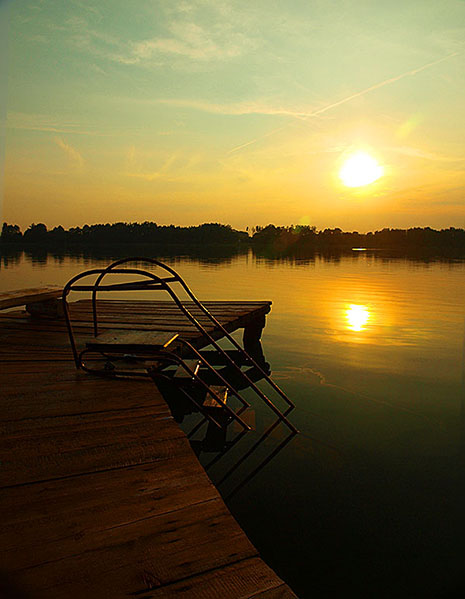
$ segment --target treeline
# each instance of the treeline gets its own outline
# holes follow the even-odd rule
[[[389,249],[403,252],[422,251],[435,251],[446,253],[465,254],[465,230],[452,227],[446,229],[436,230],[429,227],[422,228],[396,229],[386,228],[370,233],[345,232],[338,228],[318,230],[313,226],[276,226],[271,224],[265,227],[253,227],[250,232],[238,231],[227,225],[211,223],[187,227],[159,225],[153,222],[133,223],[118,222],[111,224],[99,224],[74,227],[66,230],[61,226],[48,230],[45,224],[31,224],[23,233],[18,225],[3,223],[0,239],[1,244],[19,247],[39,246],[53,248],[72,246],[87,247],[98,247],[108,245],[131,244],[148,244],[168,246],[203,246],[207,245],[245,247],[250,244],[256,250],[288,255],[310,253],[321,250],[350,250],[358,247],[370,249]]]
[[[27,246],[32,244],[52,247],[65,246],[87,246],[121,244],[132,244],[136,243],[172,245],[176,244],[189,245],[217,244],[224,245],[233,245],[249,241],[248,233],[235,230],[230,226],[216,223],[206,223],[198,226],[182,227],[172,225],[166,226],[151,222],[137,223],[119,223],[87,225],[81,227],[73,227],[66,230],[61,226],[48,230],[44,223],[31,224],[23,233],[18,225],[3,223],[0,240],[3,243]]]
[[[448,251],[456,253],[465,253],[465,230],[452,227],[446,229],[436,230],[429,227],[422,228],[396,229],[386,228],[374,232],[362,233],[356,232],[345,232],[338,228],[317,231],[316,227],[304,226],[277,227],[272,224],[265,227],[255,227],[252,238],[252,242],[255,247],[285,254],[299,253],[325,249],[349,250],[353,248],[382,249],[405,251],[427,250],[432,251]]]

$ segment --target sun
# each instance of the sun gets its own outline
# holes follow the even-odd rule
[[[339,173],[339,177],[346,186],[351,187],[358,187],[370,184],[377,180],[383,175],[384,169],[377,161],[377,160],[365,152],[360,151],[351,155],[344,163]]]

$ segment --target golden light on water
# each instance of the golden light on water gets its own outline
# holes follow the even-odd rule
[[[370,318],[370,313],[365,305],[359,305],[351,304],[346,311],[347,328],[353,331],[359,332],[364,330],[365,326]]]
[[[344,184],[349,187],[358,187],[370,184],[377,180],[383,175],[384,171],[383,167],[379,164],[377,160],[368,154],[360,151],[353,154],[345,161],[339,173],[339,177]]]

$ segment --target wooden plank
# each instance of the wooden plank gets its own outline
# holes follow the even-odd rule
[[[38,361],[41,360],[44,362],[49,362],[52,358],[55,362],[59,361],[63,363],[68,362],[72,357],[68,354],[61,356],[56,356],[52,354],[42,356],[31,353],[31,359]],[[28,361],[27,356],[18,352],[17,354],[8,354],[7,358],[0,357],[0,361],[3,365],[4,362],[20,362],[27,363]]]
[[[264,305],[262,304],[272,305],[272,301],[268,300],[200,300],[204,306],[208,307],[225,306],[235,306],[239,305],[249,306]],[[137,304],[141,304],[158,306],[173,305],[174,302],[169,300],[139,299],[98,299],[97,304],[103,304],[107,303],[112,304],[122,304],[126,305]],[[81,299],[71,303],[78,305],[91,304],[91,299]],[[194,301],[181,301],[182,304],[191,307],[197,307]]]
[[[136,309],[139,313],[156,315],[161,313],[176,314],[186,317],[184,313],[172,302],[147,302],[119,303],[115,301],[109,301],[105,303],[97,302],[97,312],[101,311],[105,313],[128,313]],[[258,302],[254,303],[237,303],[236,305],[215,303],[205,304],[209,312],[213,314],[232,314],[259,311],[269,312],[270,308],[270,302]],[[70,305],[71,309],[76,313],[91,314],[91,304],[78,301]],[[191,313],[197,317],[208,317],[201,309],[194,305],[183,304]]]
[[[172,300],[153,300],[155,299],[144,300],[139,295],[139,298],[129,299],[109,299],[97,298],[97,306],[112,306],[119,305],[122,309],[136,305],[144,306],[151,309],[155,307],[157,309],[169,306],[177,308],[177,304]],[[251,301],[244,300],[242,301],[222,301],[214,300],[212,301],[204,301],[200,306],[191,301],[181,301],[180,304],[190,310],[202,310],[202,305],[208,309],[222,308],[251,307],[259,307],[265,305],[271,306],[272,302],[267,300]],[[79,307],[91,307],[92,303],[90,299],[83,298],[69,304]]]
[[[262,560],[256,557],[230,564],[222,568],[179,581],[173,584],[144,593],[144,599],[170,599],[175,596],[181,599],[234,599],[240,598],[273,599],[296,599],[296,595],[292,592]]]
[[[154,324],[165,324],[169,323],[173,325],[178,324],[191,327],[194,326],[190,321],[183,317],[179,317],[162,313],[151,315],[137,315],[131,314],[127,316],[120,314],[112,316],[104,316],[99,319],[98,324],[100,329],[101,323],[110,322],[117,322],[120,326],[117,328],[127,328],[127,322],[133,322],[142,325],[142,329]],[[50,319],[38,321],[30,319],[29,330],[34,331],[45,331],[66,333],[65,323],[61,321]],[[72,321],[73,329],[82,329],[85,331],[93,328],[90,315],[76,315]],[[1,328],[14,329],[16,330],[20,328],[20,321],[16,317],[7,319],[4,315],[0,317],[0,324]],[[229,322],[242,319],[247,317],[250,318],[255,314],[245,313],[247,314],[236,314],[229,316],[225,314],[220,318],[220,322]],[[197,320],[204,326],[214,327],[213,323],[205,317]]]
[[[103,332],[114,329],[120,331],[130,330],[145,331],[183,331],[191,333],[199,334],[197,329],[191,324],[187,322],[161,320],[154,320],[147,323],[142,323],[133,319],[133,322],[124,322],[116,319],[112,320],[99,322],[98,328],[99,332]],[[29,329],[29,334],[34,333],[35,344],[41,339],[45,340],[46,335],[66,335],[66,331],[64,327],[60,329],[58,326],[44,326],[32,325]],[[23,329],[12,323],[0,323],[1,331],[0,338],[12,345],[18,344],[19,338]],[[91,321],[73,321],[73,331],[76,337],[86,338],[93,337],[93,327]],[[65,346],[68,342],[67,337],[63,337],[60,345]],[[204,327],[212,331],[213,327]]]
[[[69,344],[65,336],[61,336],[61,341],[58,341],[59,333],[52,332],[44,328],[35,337],[34,352],[40,351],[46,354],[51,351],[52,347],[62,346],[62,357],[71,356],[69,348]],[[187,322],[184,326],[175,326],[181,336],[193,342],[197,347],[201,347],[207,344],[208,340],[194,327]],[[9,335],[5,338],[5,342],[0,347],[1,360],[16,359],[21,360],[21,350],[14,352],[15,347],[13,340],[17,334],[16,329],[9,331]],[[173,331],[173,325],[144,325],[144,326],[125,323],[121,326],[116,321],[100,325],[103,331],[107,328],[114,329],[119,327],[133,330],[137,330],[145,328],[152,330],[163,331]],[[228,322],[223,322],[225,329],[231,332],[242,326],[247,326],[248,319],[244,319],[239,320],[235,320]],[[78,344],[81,348],[91,337],[91,326],[88,322],[88,336],[83,336],[80,331],[76,331]],[[27,345],[27,329],[24,327],[24,336],[19,332],[21,345]],[[222,333],[209,328],[211,336],[218,339],[222,337]],[[56,354],[56,348],[52,351]]]
[[[6,291],[0,292],[0,309],[5,309],[25,305],[31,303],[55,299],[61,296],[63,288],[59,286],[48,286],[44,287],[29,288],[18,290]]]
[[[154,324],[162,326],[167,331],[166,323],[173,324],[169,328],[177,330],[177,326],[181,326],[187,330],[195,330],[194,327],[182,313],[174,307],[167,311],[166,305],[161,307],[156,311],[144,312],[140,306],[134,306],[126,313],[115,310],[113,305],[112,309],[106,307],[100,318],[100,324],[102,328],[108,328],[108,325],[118,323],[118,328],[134,328],[133,323],[142,328],[152,328]],[[269,305],[262,306],[259,310],[244,309],[239,312],[222,309],[216,316],[224,323],[232,323],[237,320],[236,326],[239,328],[268,310]],[[74,328],[90,330],[92,317],[90,310],[81,311],[76,309],[77,304],[71,304],[71,313]],[[36,323],[29,323],[35,330],[44,330],[66,331],[64,324],[54,320],[40,322],[39,328]],[[23,313],[8,313],[8,317],[0,320],[5,326],[10,326],[19,321],[29,322]],[[205,315],[198,315],[199,321],[209,328],[214,326]]]
[[[98,310],[110,314],[126,314],[136,312],[142,314],[148,314],[155,317],[159,314],[176,315],[180,315],[183,319],[185,316],[176,306],[170,303],[159,304],[153,303],[145,304],[142,302],[135,302],[132,304],[119,303],[113,300],[111,303],[103,304],[98,303]],[[243,304],[235,306],[228,305],[212,304],[207,306],[209,311],[215,316],[243,314],[256,313],[263,312],[267,313],[270,309],[270,302],[258,302],[253,305]],[[91,304],[82,304],[78,301],[69,305],[71,313],[87,315],[90,319],[92,316]],[[0,314],[0,320],[17,319],[30,321],[28,314],[24,311],[15,310]],[[203,312],[196,308],[192,308],[191,311],[197,318],[208,318]]]
[[[179,326],[187,330],[195,330],[195,325],[181,315],[179,318],[173,316],[163,315],[136,315],[132,313],[126,317],[120,314],[116,315],[104,315],[99,318],[98,323],[99,328],[109,328],[109,325],[113,324],[114,328],[125,329],[130,328],[134,328],[143,330],[152,328],[157,329],[158,325],[163,325],[165,329],[169,326],[177,331]],[[54,320],[43,321],[31,323],[30,328],[31,331],[57,332],[66,332],[65,326]],[[250,321],[261,316],[254,313],[246,313],[244,314],[236,314],[230,317],[225,315],[219,318],[221,324],[237,322],[237,328],[242,328],[242,321]],[[93,328],[92,324],[91,317],[86,315],[75,315],[72,319],[73,330],[78,330],[89,331]],[[1,328],[19,330],[17,321],[2,319],[0,323]],[[199,319],[199,323],[206,328],[212,330],[216,325],[206,318]]]
[[[149,464],[83,475],[76,477],[10,488],[2,490],[2,526],[0,530],[0,568],[11,570],[16,570],[59,558],[66,558],[81,552],[94,550],[100,546],[100,539],[108,529],[126,526],[143,521],[150,527],[150,518],[166,515],[169,520],[172,513],[191,506],[218,499],[217,491],[183,444],[171,458]]]
[[[297,597],[291,589],[284,583],[283,583],[278,586],[259,593],[255,593],[251,595],[251,599],[293,599],[291,598],[297,599]]]
[[[188,318],[187,314],[180,310],[175,306],[163,306],[155,307],[131,306],[121,307],[117,305],[98,306],[98,316],[101,314],[110,314],[114,315],[123,314],[130,314],[136,309],[138,314],[142,314],[146,316],[155,317],[162,314],[172,316],[176,316],[184,318]],[[264,311],[268,306],[253,307],[247,306],[235,308],[229,307],[217,308],[209,312],[214,315],[233,315]],[[72,304],[71,309],[72,313],[91,316],[91,312],[90,307],[79,307]],[[190,313],[198,319],[209,319],[208,315],[201,311],[190,311]]]
[[[114,330],[110,330],[97,336],[86,344],[88,348],[96,349],[100,351],[116,351],[126,353],[141,351],[145,351],[148,349],[160,349],[167,348],[178,336],[178,332],[135,331],[123,332]]]
[[[171,583],[183,578],[220,568],[234,562],[258,555],[256,550],[227,511],[221,499],[217,498],[162,515],[130,522],[120,526],[112,526],[96,532],[86,539],[85,529],[81,538],[82,547],[76,550],[76,539],[63,538],[58,543],[56,560],[50,559],[49,548],[32,552],[30,565],[20,570],[21,582],[26,591],[35,597],[77,598],[88,597],[124,597],[140,595],[155,587]],[[59,556],[60,548],[64,553]]]
[[[143,314],[128,313],[128,315],[102,313],[98,318],[98,324],[103,323],[122,323],[120,324],[131,323],[145,325],[151,325],[155,323],[162,324],[167,324],[167,319],[160,315],[158,318],[156,316],[148,314],[142,315]],[[179,318],[173,318],[169,319],[169,324],[172,325],[175,323],[190,328],[196,326],[181,314],[180,313]],[[91,319],[85,314],[71,314],[72,319],[72,323],[90,323]],[[200,324],[205,324],[211,328],[217,326],[209,321],[205,320]],[[235,316],[233,319],[223,318],[226,323],[240,318]]]
[[[137,436],[130,432],[131,427],[138,428],[138,434],[142,435],[141,439],[149,442],[154,436],[152,432],[155,421],[158,433],[157,440],[183,436],[177,432],[177,427],[171,426],[166,417],[155,413],[150,406],[136,411],[117,410],[47,418],[13,420],[0,423],[0,445],[5,451],[14,449],[15,444],[20,441],[22,446],[22,452],[26,455],[30,452],[35,455],[45,455],[54,452],[70,451],[76,448],[94,447],[99,441],[99,437],[109,436],[109,446]],[[9,455],[2,466],[21,458],[16,450],[13,455]],[[120,438],[112,438],[120,434]],[[73,431],[72,436],[68,431]]]
[[[151,379],[141,381],[106,379],[90,377],[78,380],[72,377],[51,380],[52,376],[47,380],[47,373],[35,374],[26,376],[22,373],[10,374],[3,372],[5,364],[2,364],[2,373],[0,377],[0,386],[2,386],[2,400],[0,404],[0,417],[3,422],[17,420],[66,416],[123,410],[137,410],[149,407],[154,415],[170,415],[169,409]]]
[[[183,432],[177,427],[173,425],[171,417],[155,415],[150,416],[133,413],[129,414],[125,411],[47,419],[20,421],[11,421],[3,425],[4,435],[0,440],[1,472],[0,480],[2,486],[9,486],[139,464],[168,458],[180,443],[187,443]]]
[[[105,303],[98,301],[97,306],[98,311],[102,311],[110,313],[128,313],[135,310],[141,313],[154,315],[162,313],[173,314],[184,314],[176,305],[171,302],[148,302],[138,301],[130,303],[113,300]],[[259,311],[269,312],[270,308],[271,302],[239,303],[235,305],[216,302],[214,303],[205,303],[205,307],[214,315],[244,313]],[[92,315],[92,307],[90,302],[78,301],[69,304],[70,311],[77,313]],[[22,310],[14,310],[0,315],[1,318],[28,318],[27,313]],[[202,310],[193,305],[189,306],[186,305],[189,311],[197,317],[207,316]]]

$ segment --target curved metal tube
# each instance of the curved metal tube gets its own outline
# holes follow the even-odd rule
[[[124,258],[116,261],[109,265],[106,270],[109,271],[113,268],[127,262],[147,262],[155,265],[169,272],[180,284],[186,293],[191,299],[211,321],[223,334],[249,361],[253,366],[259,370],[263,377],[272,387],[286,402],[290,407],[295,408],[295,405],[280,388],[263,369],[243,348],[230,334],[223,326],[197,298],[183,279],[174,269],[157,260],[152,258],[135,257],[133,258]],[[228,355],[230,362],[232,362]]]
[[[75,276],[65,285],[62,295],[66,322],[76,365],[79,369],[79,358],[76,347],[70,319],[69,309],[66,299],[74,283],[80,279],[93,274],[99,274],[93,286],[79,286],[79,290],[92,290],[92,303],[94,330],[94,335],[98,335],[98,327],[96,301],[97,291],[102,280],[107,274],[137,274],[148,278],[167,292],[181,311],[209,342],[246,381],[251,388],[286,424],[291,430],[298,432],[295,426],[286,418],[286,414],[296,406],[276,384],[263,369],[240,345],[226,330],[221,324],[196,297],[185,282],[172,268],[153,258],[137,257],[119,259],[103,269],[92,269]],[[179,282],[183,289],[195,304],[223,334],[246,358],[262,375],[265,379],[286,402],[291,407],[283,414],[274,404],[255,384],[217,343],[204,327],[179,299],[175,292],[170,287],[168,283]],[[135,268],[131,269],[120,269],[116,267],[129,262],[146,262],[157,266],[170,273],[172,277],[165,279],[146,271]],[[120,289],[124,289],[125,284],[121,284]],[[142,289],[142,284],[137,288]]]

